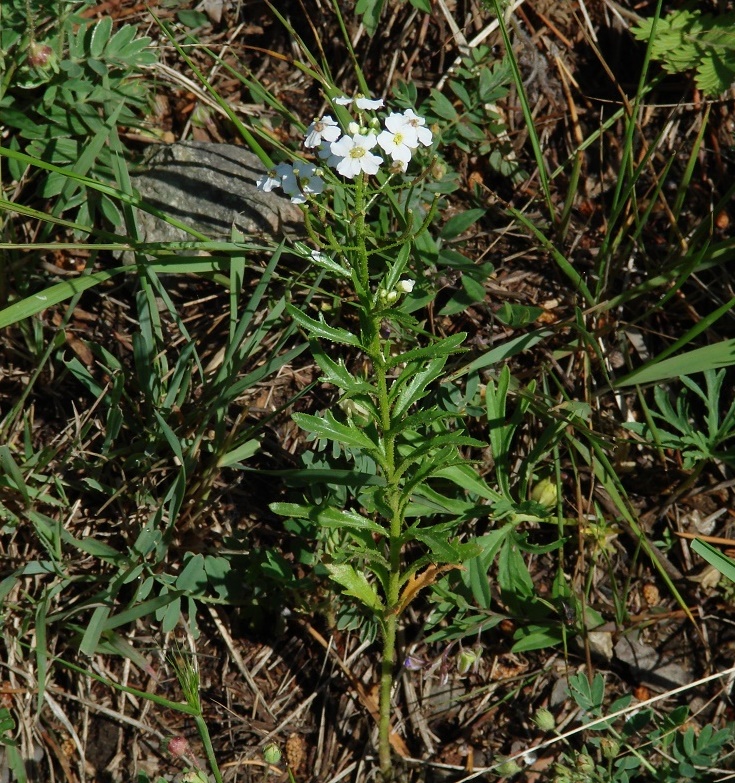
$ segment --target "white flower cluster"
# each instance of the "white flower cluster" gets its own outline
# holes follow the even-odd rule
[[[344,134],[336,121],[329,114],[315,119],[308,128],[304,143],[307,148],[315,149],[320,159],[344,177],[353,179],[363,173],[375,175],[385,160],[373,152],[377,145],[391,161],[391,172],[405,172],[414,152],[421,145],[428,147],[432,145],[432,132],[426,125],[426,120],[408,109],[401,113],[391,112],[385,119],[383,129],[377,132],[379,125],[376,119],[366,123],[353,121]],[[280,164],[257,181],[257,188],[267,192],[281,186],[294,203],[305,203],[308,196],[322,193],[324,185],[319,170],[313,163],[299,162],[295,164]],[[384,102],[359,96],[355,98],[343,97],[334,99],[337,104],[347,106],[354,103],[359,112],[381,108]]]

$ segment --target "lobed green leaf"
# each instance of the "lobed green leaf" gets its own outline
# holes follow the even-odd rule
[[[359,347],[361,342],[356,335],[344,329],[332,327],[326,324],[320,313],[320,320],[316,320],[310,317],[288,303],[285,308],[289,314],[297,324],[307,331],[310,335],[336,343]]]
[[[343,424],[337,421],[330,411],[326,411],[323,417],[300,413],[293,414],[292,418],[299,427],[319,438],[335,441],[342,444],[372,452],[377,450],[376,444],[353,423]]]
[[[375,613],[384,609],[384,605],[373,585],[369,583],[364,573],[356,571],[350,564],[327,564],[326,567],[332,579],[343,587],[344,594],[356,598]]]

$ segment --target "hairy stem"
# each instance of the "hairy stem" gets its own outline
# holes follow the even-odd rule
[[[367,207],[364,196],[365,178],[356,180],[354,212],[355,254],[353,268],[356,273],[357,292],[362,304],[362,343],[373,366],[377,407],[380,419],[376,422],[382,437],[382,465],[386,482],[384,500],[390,511],[387,542],[389,569],[385,598],[385,608],[381,623],[382,635],[382,648],[379,699],[379,761],[381,773],[385,781],[392,779],[391,728],[391,700],[397,656],[396,643],[400,595],[403,518],[403,505],[401,501],[400,473],[397,468],[393,413],[389,393],[390,380],[388,376],[386,349],[380,330],[385,305],[373,299],[370,285],[369,252],[366,241],[365,214]]]

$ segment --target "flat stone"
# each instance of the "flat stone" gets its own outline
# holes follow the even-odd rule
[[[245,148],[229,144],[187,141],[158,147],[141,166],[141,172],[131,177],[133,186],[145,201],[172,217],[199,231],[212,240],[230,240],[232,225],[248,237],[256,236],[279,240],[285,235],[301,234],[302,214],[300,209],[278,191],[264,192],[257,189],[256,182],[265,172],[265,167],[258,157]],[[137,210],[138,226],[141,241],[150,242],[192,241],[193,236],[146,212]]]
[[[665,658],[652,647],[634,636],[622,636],[617,642],[614,649],[615,657],[629,666],[642,683],[658,691],[669,690],[691,682],[693,678],[692,672],[686,670],[682,665],[671,660],[670,655]]]

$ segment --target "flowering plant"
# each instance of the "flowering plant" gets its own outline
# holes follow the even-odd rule
[[[318,159],[278,165],[258,181],[264,191],[280,186],[304,210],[306,230],[314,248],[297,243],[296,250],[324,270],[327,277],[353,290],[346,300],[354,313],[348,328],[327,323],[321,313],[315,318],[291,305],[288,313],[309,336],[312,353],[323,374],[322,380],[339,389],[339,405],[319,415],[296,413],[293,420],[314,438],[330,442],[353,462],[355,495],[340,508],[318,503],[276,503],[271,507],[278,513],[340,531],[341,543],[324,567],[343,593],[376,623],[382,644],[379,720],[379,762],[385,778],[392,774],[391,745],[401,749],[401,740],[391,733],[391,693],[397,656],[396,637],[399,617],[420,592],[443,574],[478,553],[477,545],[459,542],[457,519],[434,521],[430,503],[432,478],[456,465],[467,467],[458,447],[484,445],[453,430],[453,414],[427,402],[433,386],[443,376],[447,358],[461,350],[464,333],[434,339],[410,313],[408,305],[414,293],[414,278],[408,273],[414,244],[431,223],[436,203],[427,209],[418,226],[401,195],[417,181],[406,177],[416,150],[432,146],[433,132],[413,110],[389,113],[382,124],[373,113],[383,102],[361,96],[334,100],[344,119],[340,124],[329,113],[317,119],[306,130],[305,145]],[[352,372],[343,358],[331,356],[325,345],[340,345],[363,354],[365,372]],[[383,209],[392,219],[369,222],[369,213]],[[374,466],[374,475],[366,478],[364,465]],[[410,547],[411,563],[403,562]]]

